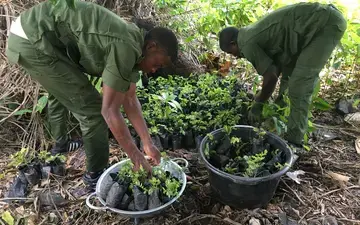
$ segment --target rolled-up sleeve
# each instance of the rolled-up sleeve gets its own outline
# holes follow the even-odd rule
[[[263,75],[269,67],[273,64],[273,60],[266,54],[262,48],[261,48],[256,44],[247,44],[241,48],[241,51],[244,56],[248,61],[252,63],[252,64],[260,75]]]
[[[127,92],[129,89],[131,83],[136,83],[140,78],[139,72],[134,69],[136,63],[138,58],[138,54],[133,46],[130,45],[123,42],[118,43],[114,43],[108,46],[108,53],[106,58],[106,62],[102,77],[104,84],[119,92]]]

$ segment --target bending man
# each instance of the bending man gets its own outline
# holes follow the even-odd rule
[[[142,166],[150,172],[151,167],[134,143],[119,108],[124,106],[124,110],[144,144],[144,151],[158,164],[160,159],[160,153],[152,142],[145,122],[142,115],[141,106],[136,95],[136,83],[140,77],[138,71],[153,72],[172,63],[177,58],[178,50],[178,41],[173,32],[164,28],[155,28],[147,32],[139,28],[134,24],[126,22],[110,11],[93,3],[79,1],[75,1],[76,7],[75,11],[64,6],[53,10],[50,0],[35,6],[21,14],[11,28],[6,53],[9,61],[21,65],[31,77],[38,81],[49,93],[49,107],[51,131],[57,142],[52,152],[53,154],[69,151],[69,141],[65,124],[65,118],[67,111],[71,112],[80,123],[87,160],[87,171],[84,176],[84,182],[94,188],[99,177],[108,164],[109,151],[108,140],[108,127],[136,167]],[[103,82],[103,94],[102,98],[84,73],[96,76],[102,76]]]
[[[262,104],[270,98],[275,88],[280,73],[282,74],[281,83],[277,103],[282,102],[284,92],[288,88],[291,110],[288,122],[288,130],[286,139],[296,147],[302,147],[302,143],[304,135],[307,130],[308,118],[308,111],[311,101],[311,97],[315,86],[319,78],[319,73],[326,63],[332,52],[342,37],[347,27],[345,19],[339,11],[331,4],[325,5],[318,3],[296,3],[279,9],[265,16],[255,23],[239,29],[232,27],[225,28],[220,33],[220,48],[224,51],[240,58],[245,58],[253,64],[259,74],[263,76],[262,90],[255,98],[256,102],[249,113],[249,120],[258,120],[262,111]]]

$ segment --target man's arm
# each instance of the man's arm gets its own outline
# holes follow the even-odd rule
[[[258,102],[264,102],[268,100],[271,96],[274,91],[278,78],[278,73],[279,73],[278,69],[275,65],[271,65],[266,71],[263,75],[263,78],[262,89],[260,93],[255,99]]]
[[[142,113],[141,105],[136,95],[136,85],[135,83],[131,83],[129,91],[126,93],[126,97],[124,100],[123,104],[125,113],[126,113],[127,117],[130,121],[144,144],[144,145],[151,144],[151,140],[149,132],[144,119]]]
[[[127,154],[135,165],[135,170],[141,165],[148,171],[152,170],[149,164],[148,164],[143,155],[132,140],[131,135],[123,117],[120,111],[120,107],[124,104],[126,97],[126,93],[117,92],[113,89],[105,84],[103,86],[103,99],[102,108],[101,112],[104,118],[115,138],[122,147]]]
[[[128,118],[134,127],[136,131],[140,137],[143,143],[145,153],[153,159],[156,164],[160,164],[161,155],[159,151],[153,143],[150,136],[149,132],[142,114],[141,105],[136,95],[136,85],[135,83],[131,83],[130,88],[126,95],[123,105]]]
[[[258,102],[264,102],[270,98],[276,86],[278,74],[279,73],[278,69],[275,65],[273,60],[267,54],[262,47],[261,47],[256,43],[250,43],[242,47],[242,53],[249,62],[251,62],[259,74],[263,76],[263,80],[261,93],[254,98]]]

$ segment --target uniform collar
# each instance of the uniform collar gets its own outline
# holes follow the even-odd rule
[[[144,45],[145,41],[145,37],[147,33],[147,31],[145,29],[141,28],[140,29],[140,38],[139,43],[141,47],[141,53],[136,62],[136,64],[138,64],[144,59],[144,55],[143,57],[142,52]]]
[[[240,58],[244,58],[244,56],[242,52],[243,42],[242,38],[243,36],[244,28],[240,28],[238,33],[237,42]]]

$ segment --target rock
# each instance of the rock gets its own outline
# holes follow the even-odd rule
[[[41,206],[54,206],[59,207],[63,206],[68,203],[68,201],[62,197],[59,193],[56,193],[51,191],[47,191],[39,194],[39,201]]]
[[[221,206],[219,203],[216,203],[213,207],[211,211],[212,213],[212,214],[216,215],[220,210]]]
[[[360,126],[360,112],[355,112],[357,113],[352,113],[345,116],[344,120],[347,122],[352,125],[359,126]]]
[[[335,108],[338,114],[339,113],[341,115],[345,115],[347,114],[356,112],[356,110],[353,106],[352,103],[354,103],[350,100],[348,100],[341,98],[343,99],[338,99],[335,104]]]
[[[249,225],[261,225],[260,221],[259,220],[252,217],[249,222]]]
[[[334,217],[330,216],[326,216],[323,221],[322,225],[338,225],[337,221]]]
[[[55,213],[51,212],[48,217],[48,221],[51,223],[56,224],[59,222],[59,218],[57,217]]]
[[[314,133],[315,137],[317,141],[328,141],[336,139],[339,139],[339,136],[335,133],[329,130],[325,129],[317,129]]]

